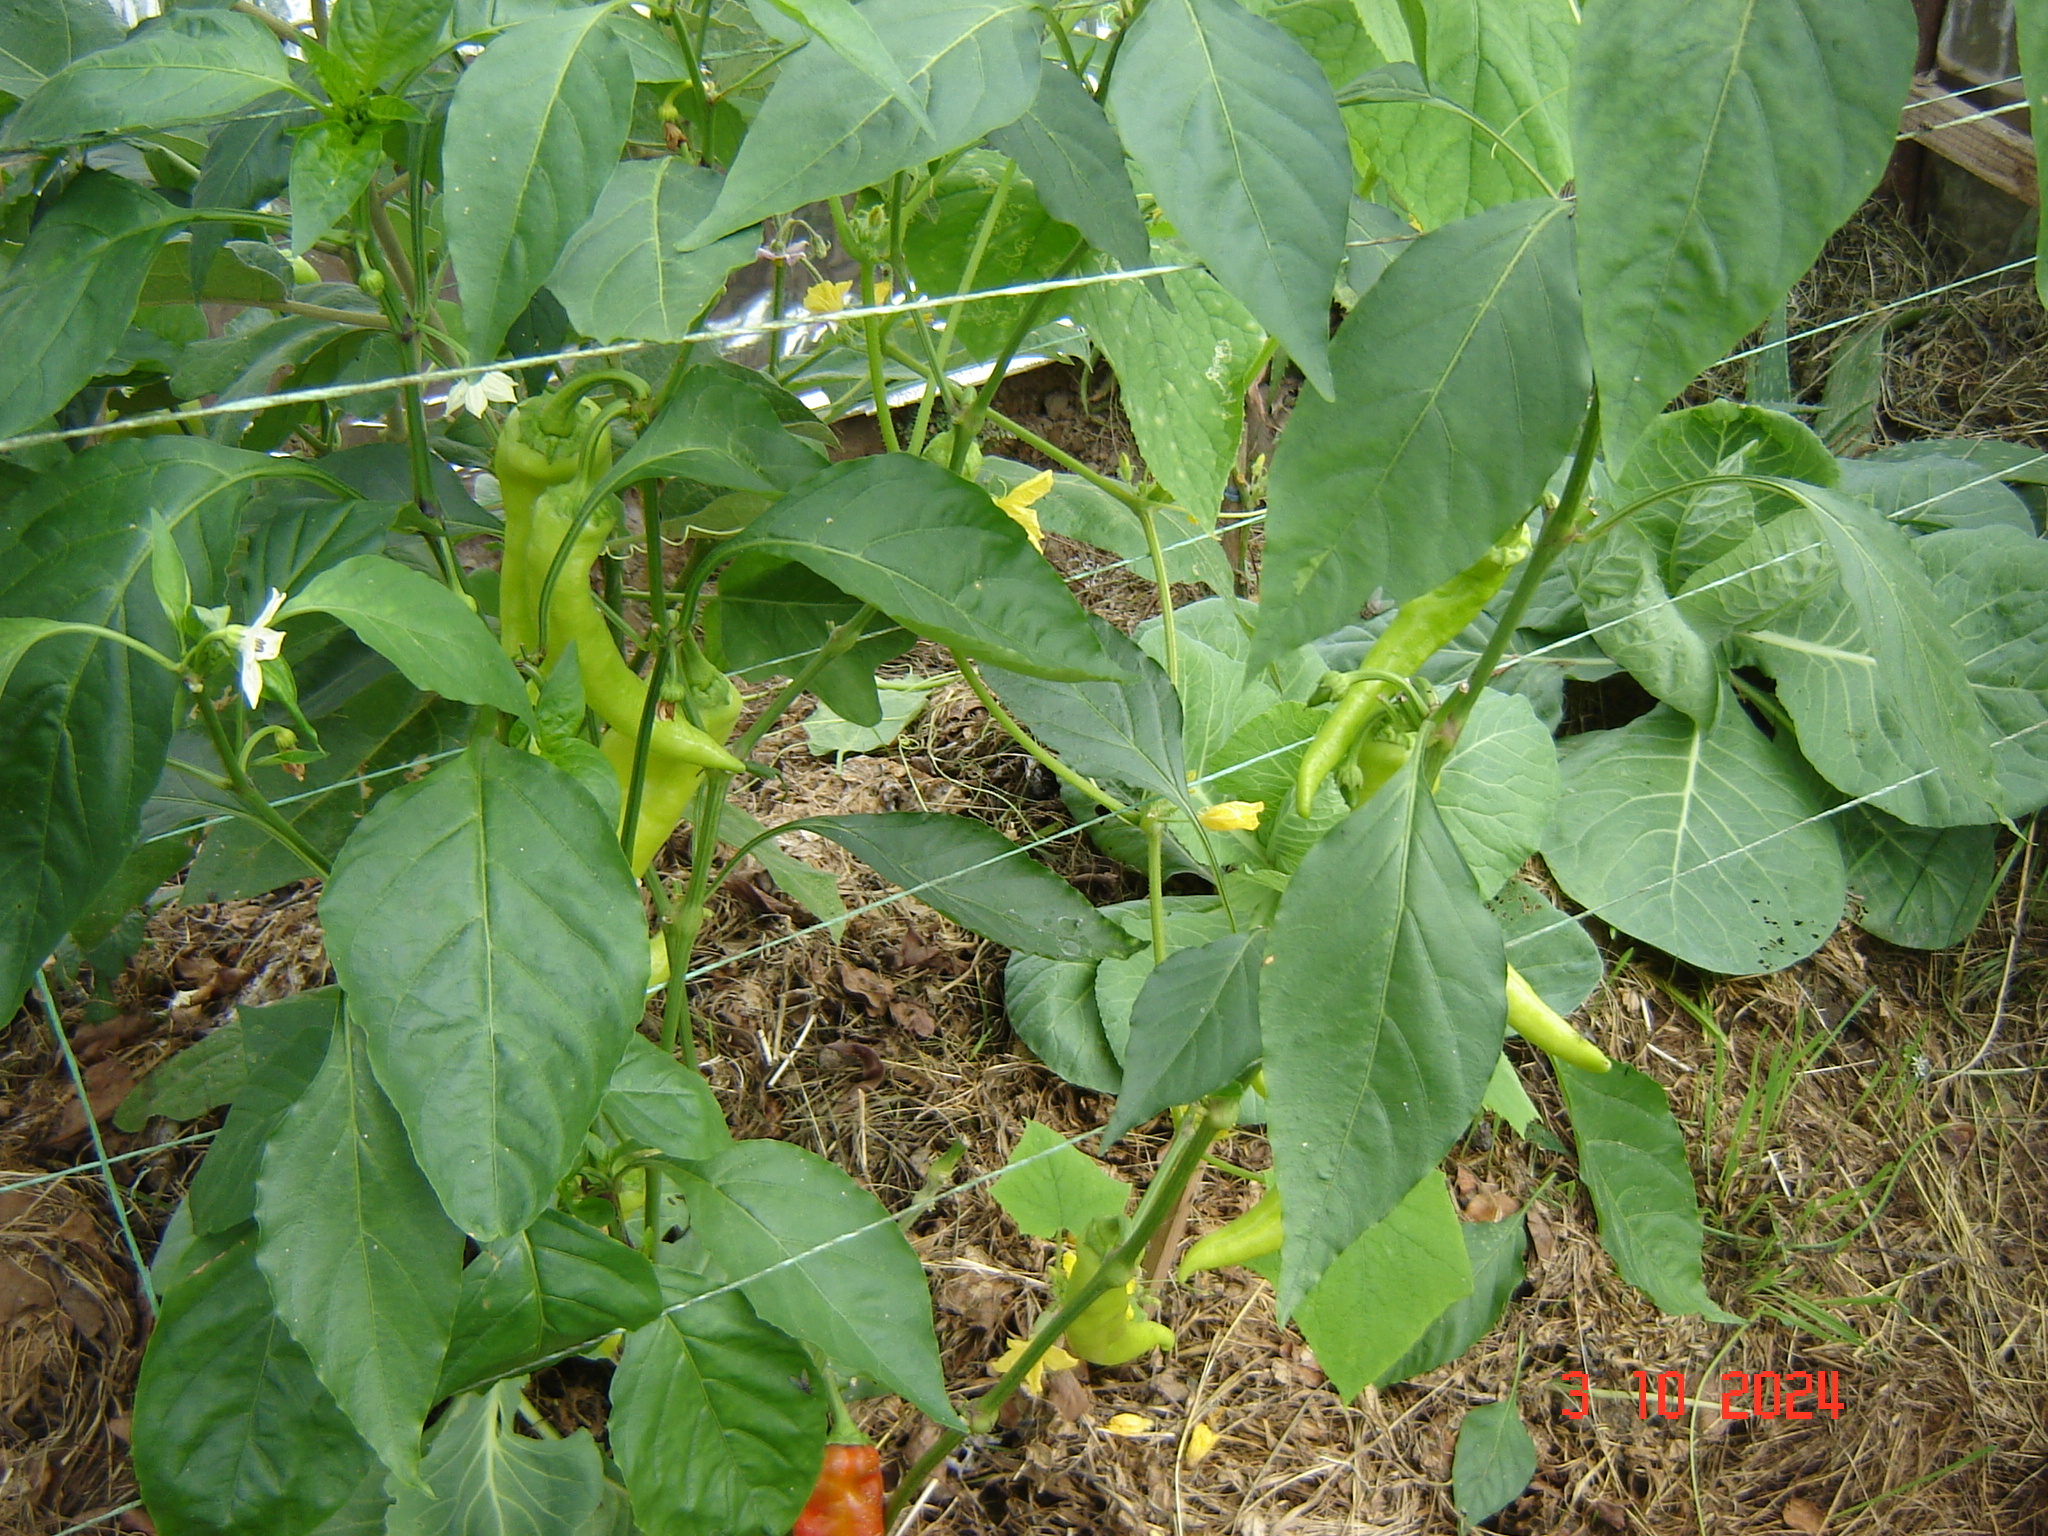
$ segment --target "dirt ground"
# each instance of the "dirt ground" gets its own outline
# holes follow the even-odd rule
[[[1269,1287],[1234,1268],[1158,1292],[1180,1350],[1139,1366],[1055,1373],[1042,1398],[1017,1400],[1000,1435],[966,1448],[918,1512],[921,1536],[1449,1533],[1452,1439],[1465,1409],[1515,1390],[1540,1454],[1537,1481],[1487,1528],[1504,1533],[1881,1532],[1918,1536],[2048,1534],[2048,915],[2039,894],[2048,859],[2028,822],[1984,924],[1956,951],[1901,952],[1845,927],[1811,961],[1772,977],[1722,982],[1609,942],[1612,975],[1585,1018],[1599,1044],[1663,1082],[1686,1129],[1708,1228],[1707,1285],[1744,1327],[1664,1318],[1612,1273],[1569,1157],[1482,1128],[1452,1153],[1454,1189],[1468,1221],[1526,1214],[1529,1281],[1492,1337],[1457,1364],[1346,1405],[1296,1336],[1276,1325]],[[1103,1123],[1110,1101],[1066,1086],[1025,1055],[1002,1021],[1002,954],[909,899],[858,916],[832,941],[764,881],[740,880],[718,895],[697,962],[723,962],[692,990],[712,1081],[740,1136],[778,1135],[833,1157],[893,1206],[909,1202],[949,1146],[966,1146],[956,1181],[998,1168],[1029,1117],[1070,1135]],[[133,1500],[126,1415],[147,1321],[69,1068],[40,1012],[23,1011],[0,1040],[0,1533],[149,1530]],[[98,998],[62,993],[62,1019],[139,1249],[149,1252],[218,1117],[123,1134],[107,1118],[136,1080],[246,1003],[267,1001],[326,979],[310,887],[256,901],[161,909],[132,965]],[[835,763],[811,756],[795,723],[768,740],[787,779],[763,814],[941,808],[979,815],[1020,838],[1070,825],[1047,776],[987,725],[970,694],[948,685],[894,747]],[[2032,293],[1988,287],[1932,300],[1890,332],[1877,425],[1887,435],[1988,432],[2048,445],[2048,375]],[[938,1202],[911,1233],[930,1270],[951,1384],[969,1390],[1045,1305],[1049,1244],[1024,1238],[980,1188]],[[1793,332],[1934,287],[1952,262],[1875,209],[1839,237],[1789,317]],[[1092,463],[1133,451],[1107,382],[1049,368],[1005,385],[1005,413]],[[1842,1411],[1805,1421],[1719,1419],[1722,1372],[1836,1371]],[[1152,611],[1151,587],[1094,551],[1052,547],[1090,605],[1126,626]],[[576,1361],[543,1374],[535,1394],[558,1423],[602,1426],[603,1365]],[[1138,893],[1130,874],[1068,836],[1042,852],[1098,902]],[[1704,1412],[1638,1419],[1633,1372],[1680,1372]],[[884,1401],[861,1408],[896,1469],[922,1448],[916,1421]],[[1249,1204],[1245,1185],[1212,1172],[1198,1191],[1193,1227],[1219,1224]],[[802,855],[837,871],[850,906],[892,893],[820,842]],[[1826,338],[1793,347],[1794,383],[1812,391],[1842,356]],[[1570,1369],[1612,1394],[1576,1421],[1550,1383]],[[1161,1142],[1137,1133],[1109,1161],[1141,1180]],[[1261,1166],[1263,1142],[1240,1132],[1220,1155]],[[1217,1437],[1198,1460],[1188,1439],[1198,1424]],[[1111,1433],[1123,1413],[1150,1427]]]

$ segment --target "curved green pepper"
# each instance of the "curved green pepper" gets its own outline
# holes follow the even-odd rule
[[[1595,1045],[1580,1034],[1539,996],[1528,982],[1513,966],[1508,966],[1506,976],[1507,1020],[1509,1027],[1531,1044],[1554,1058],[1593,1073],[1604,1073],[1610,1070],[1611,1062]]]
[[[1183,1282],[1196,1273],[1263,1257],[1279,1250],[1284,1236],[1282,1202],[1277,1187],[1269,1185],[1261,1199],[1247,1212],[1198,1240],[1187,1250],[1176,1271],[1176,1278]]]
[[[1480,560],[1431,591],[1402,604],[1390,624],[1369,649],[1359,670],[1403,677],[1413,676],[1424,663],[1475,619],[1505,582],[1507,573],[1527,555],[1531,544],[1525,526],[1519,526],[1492,546]],[[1323,780],[1350,757],[1366,727],[1393,688],[1383,677],[1358,677],[1346,688],[1308,748],[1296,772],[1297,808],[1306,815]]]
[[[1177,1344],[1173,1331],[1143,1315],[1134,1304],[1135,1280],[1119,1286],[1112,1285],[1068,1325],[1064,1340],[1069,1351],[1082,1360],[1101,1365],[1122,1365],[1156,1348],[1170,1351]],[[1064,1291],[1070,1291],[1086,1283],[1101,1266],[1101,1255],[1084,1239],[1074,1252]]]
[[[554,488],[582,481],[585,460],[592,447],[587,432],[601,409],[586,397],[575,402],[572,431],[564,435],[548,431],[543,421],[551,403],[547,397],[534,397],[515,407],[504,422],[493,457],[493,470],[501,489],[504,525],[500,591],[500,638],[506,653],[515,658],[536,648],[535,589],[554,553],[551,546],[536,571],[532,548],[533,509],[539,497]],[[608,441],[595,450],[607,468],[610,456]]]
[[[631,741],[637,739],[647,683],[625,664],[589,588],[587,573],[603,549],[617,505],[607,502],[577,534],[550,599],[548,613],[551,639],[559,649],[576,640],[587,703],[608,726]],[[585,495],[580,481],[544,491],[532,504],[526,568],[536,587],[554,558]],[[672,713],[656,718],[650,746],[651,757],[734,773],[745,772],[745,764],[684,715]]]

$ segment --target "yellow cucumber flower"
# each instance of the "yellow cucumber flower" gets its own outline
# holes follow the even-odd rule
[[[1204,828],[1213,831],[1254,831],[1258,829],[1265,806],[1263,801],[1228,801],[1201,809],[1197,814],[1197,819]]]
[[[1009,517],[1023,528],[1034,549],[1043,554],[1043,532],[1034,506],[1055,484],[1051,471],[1043,471],[1021,483],[996,499],[996,503]]]
[[[1071,1369],[1081,1363],[1077,1358],[1055,1344],[1047,1349],[1025,1374],[1022,1384],[1027,1393],[1034,1397],[1043,1395],[1044,1378],[1048,1371]],[[999,1376],[1006,1374],[1028,1347],[1027,1339],[1011,1337],[1004,1352],[988,1365],[990,1373]]]

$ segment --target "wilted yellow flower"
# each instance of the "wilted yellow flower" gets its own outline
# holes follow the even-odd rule
[[[1079,1360],[1056,1344],[1046,1350],[1026,1373],[1023,1382],[1025,1390],[1032,1396],[1042,1396],[1044,1379],[1047,1372],[1069,1369],[1081,1364]],[[1002,1376],[1014,1365],[1028,1347],[1028,1340],[1012,1337],[1003,1353],[989,1364],[991,1374]]]
[[[1204,828],[1213,831],[1254,831],[1258,829],[1265,806],[1265,802],[1228,801],[1201,809],[1197,814],[1197,819]]]
[[[807,312],[818,316],[828,316],[843,310],[855,301],[855,282],[849,281],[822,281],[811,285],[804,295],[803,304]],[[879,305],[887,303],[892,290],[890,282],[886,279],[875,282],[875,303]]]
[[[1197,1464],[1209,1453],[1216,1443],[1219,1437],[1206,1421],[1198,1420],[1191,1427],[1185,1446],[1183,1460],[1189,1465]]]
[[[1043,552],[1043,532],[1034,506],[1054,486],[1054,475],[1049,471],[1042,471],[996,499],[996,503],[1009,517],[1023,528],[1034,549]]]
[[[1139,1413],[1123,1412],[1110,1417],[1104,1427],[1107,1432],[1115,1435],[1135,1437],[1153,1433],[1153,1422]]]

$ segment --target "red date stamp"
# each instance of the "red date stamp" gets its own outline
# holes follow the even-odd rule
[[[1824,1414],[1838,1420],[1845,1406],[1840,1393],[1839,1371],[1754,1372],[1728,1371],[1720,1376],[1719,1417],[1725,1420],[1766,1419],[1808,1420]],[[1639,1419],[1681,1419],[1688,1411],[1713,1410],[1713,1402],[1691,1399],[1683,1371],[1650,1372],[1638,1370],[1631,1373],[1634,1393],[1594,1389],[1587,1373],[1578,1370],[1561,1373],[1558,1386],[1567,1402],[1560,1409],[1565,1419],[1587,1418],[1594,1399],[1635,1400]]]

